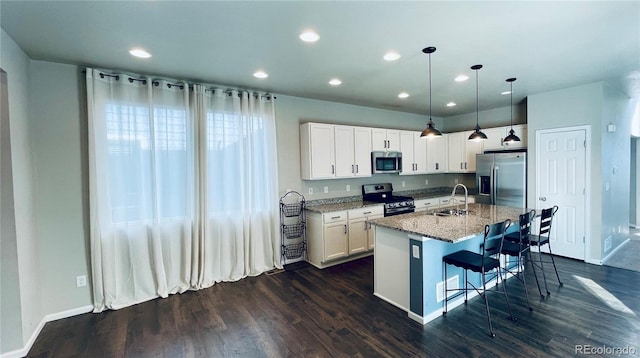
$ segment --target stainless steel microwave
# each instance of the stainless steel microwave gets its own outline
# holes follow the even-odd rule
[[[371,152],[372,168],[372,173],[400,173],[402,170],[402,153],[394,151],[374,151]]]

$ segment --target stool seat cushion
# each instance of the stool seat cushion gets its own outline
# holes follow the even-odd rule
[[[503,244],[501,254],[505,255],[514,256],[519,256],[520,252],[521,253],[527,252],[528,248],[527,244],[523,244],[522,246],[518,243],[505,241]]]
[[[466,250],[462,250],[445,256],[443,258],[444,263],[452,265],[476,272],[482,272],[483,259],[484,261],[484,268],[486,272],[499,267],[500,263],[497,259],[490,257],[484,257],[480,254]]]

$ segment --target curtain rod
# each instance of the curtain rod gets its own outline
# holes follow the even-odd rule
[[[264,97],[270,97],[277,100],[277,97],[271,93],[259,90],[233,87],[218,85],[214,84],[210,85],[199,83],[192,83],[185,81],[185,82],[190,90],[193,90],[193,84],[199,84],[210,88],[205,88],[205,91],[214,91],[219,88],[224,90],[225,93],[230,95],[233,90],[239,91],[254,92],[264,92]],[[100,72],[100,78],[109,77],[113,77],[117,82],[120,78],[120,75],[115,75],[107,73]],[[138,81],[145,85],[147,84],[147,80],[143,78],[141,79],[134,78],[129,76],[128,79],[129,83],[133,83],[134,81]],[[184,84],[178,83],[167,83],[167,88],[178,87],[182,90],[184,88]],[[159,81],[153,79],[152,84],[155,86],[159,86]],[[86,75],[86,68],[80,71]]]

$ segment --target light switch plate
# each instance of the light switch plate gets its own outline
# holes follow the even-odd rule
[[[420,250],[418,246],[416,245],[412,245],[412,254],[413,258],[420,259]]]
[[[324,193],[328,193],[329,191],[328,186],[325,186],[324,189]]]

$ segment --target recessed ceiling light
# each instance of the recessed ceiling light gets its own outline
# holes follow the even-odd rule
[[[511,91],[505,91],[501,92],[501,95],[507,95],[511,94]]]
[[[388,51],[383,57],[384,60],[389,61],[394,61],[400,58],[401,57],[397,52],[393,51]]]
[[[457,82],[462,82],[467,80],[470,78],[466,75],[463,74],[459,75],[454,79]]]
[[[334,86],[338,86],[342,84],[342,81],[341,80],[337,78],[334,78],[329,81],[330,86],[331,85]]]
[[[404,99],[404,98],[408,98],[409,96],[409,94],[405,92],[402,92],[398,94],[398,97]]]
[[[148,52],[145,50],[141,48],[134,48],[129,51],[129,52],[131,55],[139,58],[149,58],[153,56]]]
[[[254,73],[253,76],[257,78],[263,79],[268,77],[268,74],[266,72],[259,70]]]
[[[307,30],[299,35],[299,37],[302,41],[307,42],[314,42],[318,41],[320,37],[319,36],[317,33],[311,30]]]
[[[456,106],[456,103],[454,102],[450,102],[445,105],[448,107],[452,107]]]

